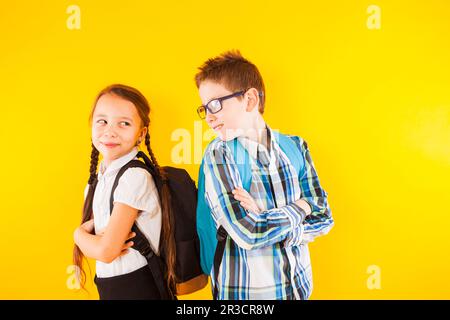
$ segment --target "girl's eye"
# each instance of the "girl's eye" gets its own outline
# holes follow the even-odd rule
[[[128,122],[124,121],[123,120],[120,124],[124,126],[128,126],[131,124]]]
[[[106,121],[102,119],[101,119],[96,122],[99,124],[106,124]]]

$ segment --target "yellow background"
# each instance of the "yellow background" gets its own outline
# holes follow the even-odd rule
[[[323,186],[327,190],[336,225],[331,233],[310,245],[314,278],[313,299],[450,299],[450,278],[448,182],[450,178],[450,3],[444,0],[414,1],[302,1],[178,1],[75,1],[2,1],[0,15],[0,90],[2,119],[1,132],[1,227],[0,299],[98,299],[95,287],[88,283],[90,295],[67,288],[73,243],[72,234],[80,219],[84,188],[88,178],[90,153],[90,132],[88,117],[94,97],[105,85],[117,82],[135,86],[145,94],[152,104],[151,123],[152,146],[160,163],[171,166],[171,150],[179,142],[171,140],[171,134],[180,127],[190,130],[194,142],[195,109],[200,102],[193,79],[197,67],[206,59],[229,49],[237,48],[259,67],[266,83],[267,99],[265,118],[271,127],[286,133],[301,135],[308,143]],[[73,3],[81,8],[81,30],[69,30],[66,25],[69,15],[65,10]],[[381,8],[381,30],[369,30],[367,7],[373,3]],[[370,290],[367,285],[371,265],[379,266],[381,289]],[[210,299],[209,288],[184,298]],[[196,178],[198,164],[178,164]]]

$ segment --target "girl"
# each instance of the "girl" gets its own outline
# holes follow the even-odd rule
[[[144,141],[159,178],[163,177],[164,173],[158,164],[150,146],[149,123],[149,105],[145,97],[137,90],[131,87],[116,84],[103,89],[97,97],[89,119],[92,126],[92,148],[89,181],[85,191],[85,199],[81,225],[74,232],[75,247],[73,256],[74,264],[79,267],[79,279],[83,289],[86,281],[86,274],[82,268],[83,256],[96,259],[96,275],[94,280],[101,300],[108,299],[161,299],[146,260],[139,252],[131,248],[133,241],[126,242],[136,234],[130,232],[134,222],[149,240],[154,252],[158,255],[159,241],[161,231],[165,253],[167,288],[175,288],[175,241],[171,227],[170,193],[166,183],[160,191],[162,203],[159,202],[159,195],[152,177],[144,168],[130,168],[125,171],[114,193],[114,206],[111,214],[109,204],[112,185],[117,174],[121,167],[136,157],[140,143]],[[97,175],[96,171],[100,153],[102,158]]]

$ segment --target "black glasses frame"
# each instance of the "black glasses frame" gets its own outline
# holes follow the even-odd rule
[[[233,93],[229,95],[217,98],[210,100],[206,105],[202,105],[196,109],[199,116],[202,120],[206,118],[206,113],[205,111],[205,116],[202,117],[202,113],[204,109],[212,114],[214,114],[219,112],[223,109],[222,101],[239,96],[244,95],[248,90],[244,90]],[[220,105],[220,109],[215,112],[212,112],[211,108],[208,107],[209,104],[214,101],[219,101]]]

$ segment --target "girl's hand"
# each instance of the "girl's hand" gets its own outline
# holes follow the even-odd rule
[[[232,192],[236,200],[240,201],[241,206],[245,209],[254,213],[255,213],[259,214],[262,210],[260,209],[256,203],[256,202],[248,192],[242,188],[237,188],[232,191]]]
[[[129,251],[128,249],[134,245],[134,242],[132,241],[128,241],[130,242],[125,242],[122,248],[121,255],[120,253],[119,257],[124,255],[128,253]],[[127,241],[136,236],[136,233],[132,232],[130,232],[127,239],[125,240]]]
[[[133,241],[125,242],[136,236],[136,233],[132,232],[130,232],[122,247],[121,252],[122,253],[118,256],[120,257],[128,253],[129,251],[128,249],[134,245],[134,243]],[[97,236],[103,236],[104,232],[104,229],[97,234]]]
[[[94,229],[94,220],[92,219],[90,220],[89,220],[82,224],[80,227],[81,228],[87,232],[90,233],[92,233]]]

